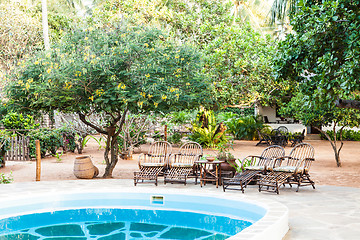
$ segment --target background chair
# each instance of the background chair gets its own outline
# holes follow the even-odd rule
[[[259,142],[255,145],[257,146],[261,144],[265,144],[269,146],[271,145],[271,137],[269,135],[262,132],[258,129],[255,130],[257,131],[259,138]]]
[[[138,162],[140,171],[134,172],[134,185],[136,186],[137,183],[147,181],[145,180],[151,181],[155,181],[155,185],[157,185],[158,179],[158,175],[163,172],[164,168],[167,166],[169,158],[171,154],[172,150],[171,144],[165,141],[159,141],[155,142],[151,145],[147,154],[140,154]]]
[[[301,134],[297,134],[293,135],[289,138],[289,140],[291,143],[291,147],[293,147],[298,144],[301,143],[302,143],[303,139],[304,141],[305,135],[305,130],[304,128]]]
[[[279,157],[284,157],[285,153],[284,149],[280,146],[273,145],[273,146],[268,147],[262,152],[261,156],[248,156],[240,163],[237,159],[236,163],[242,168],[242,172],[237,173],[233,178],[223,178],[223,192],[227,189],[236,190],[241,190],[244,194],[244,188],[261,173],[265,174],[267,170],[272,170],[276,162],[273,160]]]
[[[194,162],[200,160],[203,154],[203,150],[200,144],[193,142],[188,142],[180,146],[179,153],[175,154],[170,157],[169,166],[169,170],[165,173],[164,178],[164,183],[171,182],[171,183],[176,182],[183,182],[186,186],[186,181],[190,174],[195,178],[195,185],[197,181],[197,172],[195,168]]]

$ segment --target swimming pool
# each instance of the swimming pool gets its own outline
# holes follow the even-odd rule
[[[52,183],[41,183],[46,187],[50,187],[50,192],[45,192],[41,187],[35,192],[27,192],[21,195],[9,194],[6,201],[3,197],[0,201],[0,230],[0,235],[19,234],[29,234],[38,237],[33,239],[69,239],[69,235],[60,235],[55,232],[62,232],[66,228],[83,230],[71,236],[71,239],[122,239],[213,239],[261,239],[261,235],[269,239],[281,239],[287,231],[287,209],[277,203],[269,201],[265,204],[246,199],[240,194],[226,194],[219,192],[214,194],[207,191],[194,191],[186,189],[136,188],[99,188],[99,185],[94,183],[84,186],[84,182],[72,181],[71,188],[61,187],[56,190],[52,189]],[[175,236],[183,236],[185,232],[194,234],[188,238],[175,238]],[[269,231],[276,227],[280,232],[269,235]],[[111,229],[102,234],[95,229]],[[4,220],[11,217],[13,221]],[[81,218],[86,215],[86,219]]]

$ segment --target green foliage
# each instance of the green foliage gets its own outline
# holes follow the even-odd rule
[[[360,141],[360,131],[350,130],[344,130],[342,131],[342,135],[341,137],[339,131],[336,132],[336,138],[339,139],[342,137],[343,140],[350,141]],[[331,130],[326,131],[327,135],[328,134],[332,141],[334,141],[334,132]],[[321,138],[327,140],[327,139],[323,133],[321,133]]]
[[[0,168],[5,166],[5,159],[4,161],[5,154],[9,147],[9,142],[10,132],[2,130],[0,130]]]
[[[102,150],[101,149],[106,147],[103,145],[103,141],[106,146],[106,140],[103,135],[99,134],[101,135],[98,137],[90,135],[89,135],[84,139],[88,139],[85,141],[85,145],[87,143],[89,139],[91,139],[95,140],[95,141],[98,145],[98,150]]]
[[[42,46],[41,23],[40,19],[36,16],[35,17],[31,10],[26,9],[25,4],[17,1],[9,1],[3,0],[0,4],[0,60],[0,87],[3,82],[7,82],[9,79],[1,73],[5,73],[13,68],[17,65],[21,65],[25,62],[21,59],[26,58],[29,53],[40,50]]]
[[[206,67],[205,71],[210,75],[215,86],[214,93],[217,101],[220,105],[235,104],[244,104],[262,98],[264,101],[270,97],[270,92],[274,87],[273,77],[271,73],[271,64],[275,50],[274,46],[270,38],[265,38],[251,28],[250,25],[245,24],[240,26],[235,25],[231,26],[224,24],[220,24],[215,26],[206,26],[206,32],[213,38],[204,45],[204,55]]]
[[[228,119],[225,123],[228,128],[228,132],[232,134],[235,138],[236,139],[241,139],[252,140],[257,139],[258,135],[256,129],[261,130],[267,127],[263,122],[261,118],[262,117],[246,116],[244,117],[234,118]]]
[[[63,143],[62,147],[64,151],[69,151],[74,152],[76,148],[76,138],[75,132],[71,129],[67,127],[62,127],[57,129],[57,131],[62,135],[63,139]]]
[[[12,176],[12,171],[9,176],[5,175],[4,173],[0,173],[0,184],[8,184],[13,182],[14,180]]]
[[[169,140],[167,141],[173,144],[178,144],[180,143],[183,136],[181,133],[177,132],[173,132],[168,138],[167,140]]]
[[[231,113],[236,114],[240,116],[253,116],[255,115],[255,111],[254,107],[244,108],[232,107],[228,107],[223,109],[219,111],[218,110],[218,114],[223,113]]]
[[[189,123],[195,118],[196,112],[194,111],[184,110],[182,111],[177,111],[169,113],[167,116],[169,119],[169,123],[178,124],[176,125],[181,125]]]
[[[30,115],[25,115],[21,113],[11,112],[9,112],[3,117],[1,121],[5,128],[8,129],[34,129],[39,127],[39,124],[35,124],[34,118]]]
[[[201,109],[198,113],[195,121],[193,122],[191,130],[192,134],[189,137],[191,140],[197,142],[203,146],[208,147],[215,148],[220,145],[225,145],[229,140],[225,133],[226,127],[221,123],[217,125],[214,113],[212,110]]]
[[[63,154],[63,150],[62,152],[58,153],[60,152],[56,152],[56,154],[52,156],[56,157],[56,161],[59,162],[63,161],[62,160],[61,158]]]
[[[36,149],[35,140],[40,140],[41,156],[44,159],[46,152],[50,152],[52,155],[56,155],[56,153],[59,148],[63,146],[63,137],[60,131],[59,130],[45,129],[38,129],[36,130],[30,131],[28,135],[30,137],[29,150],[29,155],[32,157],[36,157]]]
[[[231,13],[235,5],[232,1],[200,0],[177,1],[157,0],[146,0],[134,2],[127,0],[118,1],[108,0],[98,7],[90,21],[94,23],[103,22],[104,24],[126,20],[135,25],[158,26],[168,30],[169,34],[197,46],[203,53],[205,64],[204,72],[209,76],[215,87],[214,96],[216,100],[216,108],[229,104],[236,104],[247,103],[260,98],[264,101],[272,101],[270,93],[276,88],[271,71],[271,64],[275,51],[273,41],[257,32],[247,23],[247,19],[243,18],[234,19]]]
[[[178,45],[169,39],[160,30],[134,27],[123,27],[108,30],[98,29],[90,28],[69,33],[51,52],[41,54],[26,62],[25,67],[19,70],[17,81],[13,81],[8,88],[8,96],[17,104],[32,109],[42,109],[46,111],[57,109],[62,111],[87,113],[91,110],[111,112],[117,112],[126,108],[134,112],[141,110],[162,111],[191,108],[210,100],[210,86],[204,77],[198,72],[201,65],[199,55],[193,48],[185,45]]]
[[[315,0],[298,0],[296,10],[290,15],[291,23],[293,27],[294,33],[288,35],[284,41],[279,44],[279,51],[274,63],[274,68],[277,80],[282,88],[283,94],[288,100],[279,104],[282,108],[282,114],[301,120],[306,125],[319,126],[328,126],[333,123],[337,126],[343,126],[354,127],[360,124],[360,114],[352,109],[340,109],[335,107],[335,100],[340,99],[359,99],[360,57],[359,29],[360,25],[360,9],[356,1],[346,0],[325,0],[320,2]],[[336,150],[336,144],[332,143],[335,152],[335,156],[338,166],[341,166],[339,155],[341,147]]]

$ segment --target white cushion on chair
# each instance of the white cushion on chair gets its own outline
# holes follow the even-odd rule
[[[244,170],[262,171],[264,171],[265,167],[263,166],[248,166],[244,168],[246,169]]]
[[[164,163],[142,163],[141,166],[148,167],[159,167],[164,166]]]
[[[294,166],[283,166],[275,168],[274,167],[274,171],[282,172],[295,173],[296,169],[296,167]],[[304,171],[303,170],[302,168],[298,168],[297,171],[297,173]]]
[[[187,163],[172,163],[171,166],[174,167],[187,167],[192,168],[193,166],[193,164]]]

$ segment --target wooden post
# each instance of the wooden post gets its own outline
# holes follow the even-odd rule
[[[164,140],[167,141],[167,125],[165,125],[164,134]]]
[[[35,141],[36,145],[36,181],[40,181],[41,171],[41,156],[40,145],[40,141],[38,140]]]

